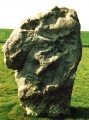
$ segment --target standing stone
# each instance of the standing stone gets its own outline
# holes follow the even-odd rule
[[[69,115],[70,113],[70,109],[71,95],[74,83],[75,76],[78,64],[81,59],[82,50],[82,46],[80,38],[80,24],[78,19],[77,14],[73,9],[69,9],[64,7],[59,9],[56,5],[55,7],[45,13],[40,13],[33,17],[34,18],[29,18],[22,21],[18,29],[13,31],[13,32],[3,47],[4,57],[4,61],[8,68],[14,69],[15,71],[15,80],[17,84],[18,88],[18,96],[21,102],[22,106],[24,106],[26,110],[28,115],[38,116],[41,115],[45,114],[50,117],[56,117],[61,115],[59,114]]]

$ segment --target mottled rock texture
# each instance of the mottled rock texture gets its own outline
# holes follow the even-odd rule
[[[73,9],[69,9],[64,7],[63,8],[59,8],[55,6],[55,7],[45,13],[40,13],[33,17],[34,18],[29,18],[22,21],[18,29],[13,31],[13,32],[3,47],[4,56],[4,60],[7,67],[15,70],[15,80],[17,84],[18,88],[18,96],[20,99],[22,106],[24,106],[28,114],[32,115],[37,116],[44,114],[48,115],[50,117],[56,117],[60,115],[61,114],[69,115],[70,113],[70,107],[71,95],[74,83],[75,75],[79,62],[81,59],[82,50],[82,46],[80,38],[80,24],[78,19],[77,14]]]

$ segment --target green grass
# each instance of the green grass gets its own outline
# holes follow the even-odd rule
[[[0,43],[3,42],[5,42],[9,37],[13,30],[14,29],[0,29]]]
[[[17,86],[14,79],[14,71],[5,67],[3,60],[3,54],[1,50],[0,51],[0,85],[0,120],[51,120],[48,118],[43,118],[31,117],[27,116],[25,110],[24,111],[22,107],[20,107],[20,103],[19,99],[17,95]],[[73,90],[72,94],[71,105],[71,116],[65,119],[66,120],[89,120],[89,61],[89,48],[87,47],[83,47],[83,52],[81,61],[78,67],[78,68],[75,81]],[[85,41],[89,39],[84,35],[88,33],[84,32],[82,34],[82,41]],[[9,36],[6,36],[7,37],[2,37],[2,41],[5,41]],[[0,49],[1,49],[4,43],[2,42],[0,44]],[[11,31],[6,30],[9,34],[7,35],[10,35]],[[0,36],[1,39],[1,36],[5,36],[3,33],[3,35]],[[87,41],[87,44],[89,44],[89,41]]]
[[[81,31],[81,36],[82,44],[85,45],[89,45],[89,31]]]

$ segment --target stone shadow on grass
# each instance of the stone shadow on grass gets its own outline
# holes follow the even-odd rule
[[[89,107],[71,107],[71,118],[74,119],[84,119],[88,120],[89,118]]]

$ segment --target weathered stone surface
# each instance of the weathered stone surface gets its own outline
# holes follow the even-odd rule
[[[35,16],[36,17],[26,19],[22,21],[18,29],[13,31],[13,32],[10,37],[4,45],[3,47],[4,55],[4,60],[7,67],[16,70],[15,74],[15,78],[18,88],[18,96],[20,99],[22,106],[24,106],[28,114],[37,116],[45,113],[46,114],[51,117],[56,117],[60,115],[60,114],[64,114],[66,115],[70,114],[70,103],[72,90],[74,83],[75,75],[80,59],[81,61],[82,47],[80,37],[80,24],[76,13],[74,10],[66,8],[61,8],[55,7],[45,13],[40,13]]]

